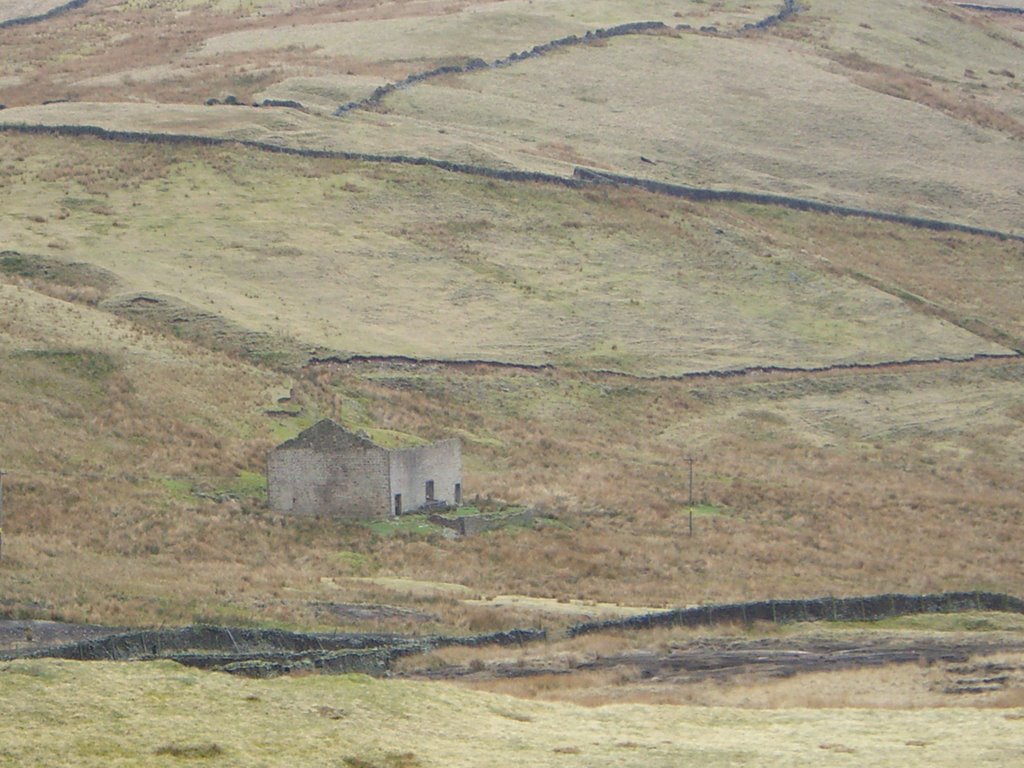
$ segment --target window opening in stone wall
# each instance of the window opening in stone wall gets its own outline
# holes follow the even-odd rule
[[[394,494],[394,511],[395,515],[400,515],[402,512],[402,494]]]
[[[456,483],[454,490],[454,500],[456,505],[461,505],[462,501],[462,492],[461,483]]]
[[[425,484],[425,493],[426,501],[430,502],[434,500],[434,480],[428,480]]]

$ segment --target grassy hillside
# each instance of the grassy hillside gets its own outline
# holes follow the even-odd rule
[[[205,620],[338,627],[329,603],[403,603],[433,615],[429,626],[483,629],[534,621],[535,607],[512,609],[463,599],[515,594],[653,605],[677,605],[719,599],[957,588],[1021,589],[1015,539],[1019,517],[1023,365],[1013,362],[792,376],[647,382],[594,374],[445,368],[431,365],[317,367],[287,376],[142,331],[95,308],[50,298],[21,285],[4,287],[3,431],[0,440],[6,470],[5,604],[20,615],[132,624]],[[459,434],[466,444],[466,491],[537,505],[559,518],[556,526],[449,542],[436,534],[376,538],[369,530],[315,521],[278,522],[263,509],[261,476],[266,449],[325,414],[353,425],[430,438]],[[695,497],[702,502],[693,539],[686,537],[687,454],[697,457]],[[461,592],[427,591],[380,576],[459,584]],[[277,415],[291,389],[293,417]]]
[[[978,238],[949,238],[857,223],[835,223],[852,244],[869,231],[872,247],[834,243],[822,250],[806,231],[821,221],[764,209],[708,208],[640,193],[581,192],[537,185],[500,183],[417,169],[321,160],[283,159],[252,151],[171,148],[7,135],[0,137],[13,159],[3,170],[8,181],[0,237],[10,250],[89,262],[113,275],[110,296],[141,292],[168,295],[251,329],[290,336],[306,344],[359,353],[546,363],[662,374],[763,365],[799,367],[1000,353],[1020,332],[1020,312],[1011,299],[1020,284],[1012,265],[1021,247]],[[872,286],[820,268],[823,255],[885,277],[894,250],[890,232],[900,232],[899,254],[936,262],[961,242],[1003,265],[1009,279],[989,322],[1010,334],[996,345]],[[986,313],[975,295],[949,296],[936,286],[934,299],[954,312]],[[990,272],[993,264],[958,265],[956,277]],[[916,293],[913,276],[903,271],[898,287]]]
[[[495,161],[531,166],[560,147],[564,161],[681,183],[761,190],[927,216],[1013,227],[1018,202],[1016,173],[1024,122],[1008,135],[908,98],[896,98],[860,84],[851,70],[800,46],[776,38],[732,39],[687,35],[680,37],[627,37],[528,62],[495,72],[484,71],[404,91],[385,100],[383,108],[397,131],[418,136],[444,131],[447,137],[462,136],[469,154],[481,147],[494,148]],[[1005,68],[1017,55],[1009,46],[1003,58]],[[1004,76],[1001,91],[1015,83]]]
[[[118,664],[95,662],[18,661],[7,665],[0,686],[8,705],[0,727],[0,756],[20,764],[85,766],[137,763],[168,766],[185,760],[228,766],[305,764],[392,768],[507,765],[509,756],[532,765],[673,766],[695,761],[711,766],[741,764],[807,766],[900,764],[909,766],[1006,765],[1018,754],[1016,709],[1004,714],[981,710],[787,710],[752,712],[737,709],[620,705],[591,709],[470,692],[445,685],[372,680],[358,676],[289,678],[270,681],[253,681],[187,670],[172,663]],[[72,713],[66,707],[70,695],[76,704]]]
[[[588,674],[561,674],[606,653],[671,655],[706,635],[677,631],[558,640],[559,629],[586,616],[626,615],[657,607],[767,598],[980,589],[1024,595],[1019,543],[1024,493],[1024,247],[1020,241],[741,203],[700,204],[630,188],[507,181],[399,163],[306,158],[233,145],[204,146],[189,137],[231,137],[291,147],[416,156],[570,176],[577,164],[660,181],[759,191],[959,222],[1021,234],[1024,26],[1018,17],[966,10],[940,0],[815,0],[768,31],[742,28],[779,11],[778,1],[390,0],[94,1],[51,20],[0,29],[0,466],[4,474],[0,616],[131,626],[207,623],[430,634],[544,626],[556,637],[537,652],[552,674],[483,679],[496,665],[533,665],[532,649],[448,650],[413,660],[397,673],[428,675],[454,663],[483,674],[463,685],[298,676],[259,683],[158,664],[7,662],[0,671],[0,761],[21,764],[334,764],[358,768],[479,765],[1011,765],[1019,756],[1020,622],[1006,617],[919,618],[894,632],[986,631],[1005,652],[954,649],[954,662],[695,686],[645,680],[630,660]],[[481,510],[533,506],[538,523],[455,540],[422,519],[394,524],[279,518],[266,508],[265,458],[273,446],[328,415],[389,445],[457,436],[463,441],[465,496]],[[503,57],[566,36],[645,19],[666,24],[656,31],[587,41],[378,93],[377,88],[429,69]],[[181,143],[128,141],[25,132],[22,123],[180,134]],[[756,651],[765,634],[805,630],[725,627]],[[974,673],[1001,681],[961,710]],[[48,2],[18,0],[1,17],[44,12]],[[337,117],[338,105],[381,96]]]
[[[743,26],[778,11],[778,3],[475,2],[452,6],[414,2],[336,6],[316,3],[231,5],[150,3],[135,7],[94,0],[87,9],[24,32],[0,29],[6,123],[94,124],[110,128],[251,138],[292,146],[417,155],[562,173],[578,163],[677,182],[783,193],[1006,229],[1018,229],[1020,147],[1024,128],[1018,61],[1024,33],[1015,17],[968,11],[945,2],[871,0],[863,3],[814,2],[768,32],[741,32]],[[667,24],[660,33],[593,41],[501,67],[429,80],[386,97],[374,110],[332,117],[338,105],[368,97],[378,87],[415,73],[481,58],[489,62],[566,36],[645,19]],[[202,105],[231,95],[246,105],[267,98],[299,101],[304,110]],[[57,61],[47,55],[57,44],[66,53]]]
[[[212,620],[337,626],[330,602],[386,602],[412,605],[432,616],[427,625],[482,629],[538,620],[547,610],[469,600],[513,594],[654,606],[769,596],[967,588],[1021,590],[1014,540],[1019,518],[1023,367],[1017,359],[788,374],[655,380],[605,373],[664,374],[764,365],[807,367],[1009,353],[1024,346],[1018,243],[746,205],[697,205],[635,191],[576,190],[475,179],[418,168],[286,158],[248,150],[177,147],[5,134],[0,304],[0,399],[5,404],[0,453],[6,471],[5,604],[16,613],[128,624]],[[559,522],[544,530],[502,532],[458,542],[412,533],[383,539],[368,530],[312,521],[282,525],[263,508],[264,461],[268,448],[325,415],[391,437],[464,438],[467,493],[541,506]],[[313,350],[557,364],[553,370],[366,364],[301,367]],[[686,539],[687,455],[696,456],[697,536]],[[462,593],[422,593],[400,580],[461,585]]]
[[[456,4],[403,0],[384,3],[352,2],[342,7],[317,0],[253,2],[243,4],[152,1],[122,4],[106,0],[92,0],[84,12],[34,29],[32,35],[10,34],[4,49],[5,61],[22,63],[44,59],[56,35],[63,38],[68,55],[33,72],[14,72],[9,85],[9,104],[19,106],[56,98],[109,102],[161,101],[198,104],[231,93],[246,102],[266,89],[269,96],[297,88],[328,113],[343,101],[369,94],[382,80],[395,79],[435,66],[477,57],[495,59],[552,39],[626,22],[648,20],[734,28],[776,11],[774,0],[758,0],[752,3],[649,0],[642,2],[561,0],[535,5],[527,0],[496,2],[476,0]]]

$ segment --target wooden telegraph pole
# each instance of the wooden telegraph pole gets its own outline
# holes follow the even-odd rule
[[[6,473],[0,468],[0,560],[2,560],[3,525],[4,520],[3,517],[3,478]]]
[[[688,496],[689,526],[689,536],[693,537],[693,478],[695,458],[691,457],[687,457],[683,460],[689,464],[689,492]]]

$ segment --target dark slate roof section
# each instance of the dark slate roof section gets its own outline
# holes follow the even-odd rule
[[[368,448],[379,448],[369,438],[352,432],[327,417],[305,430],[295,437],[279,445],[275,450],[305,448],[323,450],[342,450],[353,447]]]

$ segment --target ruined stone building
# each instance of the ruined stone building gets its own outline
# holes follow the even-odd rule
[[[353,433],[329,419],[325,419],[272,450],[268,462],[268,501],[272,510],[282,513],[335,516],[358,519],[379,519],[429,506],[458,505],[462,502],[461,445],[457,438],[411,448],[389,449],[381,447],[364,435]]]

